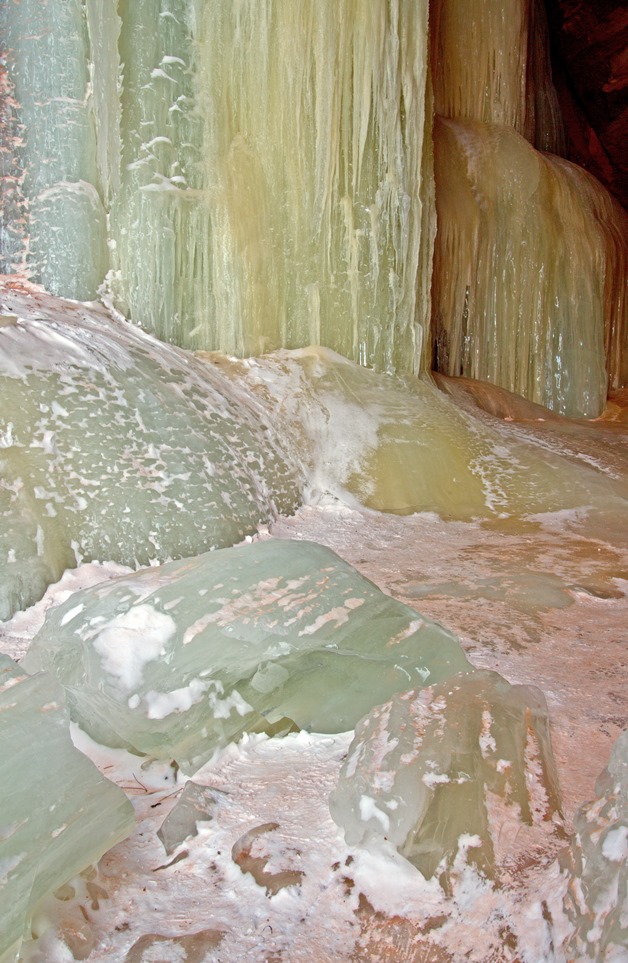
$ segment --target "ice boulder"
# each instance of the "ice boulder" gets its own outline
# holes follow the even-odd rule
[[[456,638],[412,609],[388,597],[328,549],[310,542],[267,540],[153,567],[80,592],[49,614],[23,662],[29,670],[50,669],[64,686],[71,715],[95,740],[176,761],[185,771],[194,772],[219,746],[247,731],[296,727],[321,732],[349,731],[366,712],[398,691],[434,683],[471,668]]]
[[[40,902],[72,878],[100,859],[103,854],[132,831],[134,824],[133,809],[122,790],[103,777],[89,760],[72,745],[61,686],[45,672],[29,676],[7,656],[0,654],[0,891],[0,963],[15,960],[23,939],[28,937],[30,918]]]
[[[290,511],[300,501],[300,470],[284,456],[272,418],[218,370],[111,317],[102,307],[79,305],[36,294],[29,296],[3,293],[6,313],[0,322],[0,620],[36,601],[64,570],[83,560],[112,561],[134,566],[233,545],[278,511]]]
[[[398,693],[359,722],[337,785],[330,798],[331,815],[344,830],[350,846],[388,839],[428,878],[436,876],[447,891],[469,864],[482,879],[498,880],[505,841],[510,863],[517,862],[513,839],[529,863],[549,834],[563,834],[557,776],[552,754],[546,706],[541,691],[529,686],[513,686],[495,672],[477,670],[422,689]]]

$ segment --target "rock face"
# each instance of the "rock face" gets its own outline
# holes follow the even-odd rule
[[[628,132],[628,108],[626,98],[628,75],[626,52],[628,41],[628,13],[624,2],[616,0],[546,0],[551,35],[554,48],[554,72],[567,133],[569,157],[589,170],[615,195],[624,208],[628,208],[628,161],[626,155],[626,143]]]
[[[50,614],[23,662],[28,671],[48,668],[64,687],[71,715],[96,740],[176,762],[189,773],[195,771],[217,748],[247,731],[284,731],[293,726],[319,732],[344,732],[373,706],[413,683],[428,684],[471,669],[457,639],[410,608],[387,597],[329,550],[309,542],[258,542],[167,564],[85,590]]]

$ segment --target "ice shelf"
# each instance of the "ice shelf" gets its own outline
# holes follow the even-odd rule
[[[38,600],[48,585],[81,560],[109,560],[134,566],[169,557],[185,556],[236,543],[278,511],[290,511],[299,501],[302,483],[299,469],[283,457],[272,415],[255,406],[214,366],[206,366],[131,327],[114,321],[102,308],[7,294],[2,300],[16,311],[0,329],[0,619]]]
[[[400,693],[372,710],[356,727],[355,737],[330,800],[331,815],[344,830],[350,846],[388,839],[428,878],[436,875],[446,890],[467,862],[474,865],[481,876],[499,882],[500,868],[498,845],[503,826],[538,829],[543,834],[561,831],[560,801],[556,771],[551,749],[547,711],[542,692],[527,686],[513,686],[496,673],[480,670],[426,688]]]
[[[309,542],[263,541],[151,568],[78,593],[48,615],[23,662],[28,671],[48,668],[64,687],[71,715],[96,741],[175,761],[187,772],[193,772],[220,746],[251,730],[273,731],[297,727],[318,732],[348,731],[373,706],[399,690],[434,683],[471,668],[456,637],[410,608],[389,598],[328,549]]]
[[[2,787],[0,815],[0,963],[13,963],[23,939],[28,939],[30,919],[40,901],[99,859],[105,852],[130,833],[134,825],[133,808],[122,791],[102,776],[91,762],[72,745],[61,685],[46,672],[30,676],[8,657],[0,654],[0,783]]]

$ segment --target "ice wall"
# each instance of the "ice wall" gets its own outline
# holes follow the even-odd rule
[[[106,212],[99,186],[96,153],[97,134],[91,104],[89,40],[83,4],[76,0],[68,2],[28,2],[3,4],[0,15],[3,56],[8,68],[4,89],[8,98],[3,118],[2,145],[7,164],[3,171],[1,258],[5,271],[24,268],[52,293],[78,299],[93,299],[107,269]]]
[[[432,331],[435,367],[444,374],[487,380],[570,417],[595,417],[601,413],[608,389],[626,384],[627,326],[626,312],[626,218],[623,211],[594,179],[575,166],[540,151],[560,154],[564,146],[562,123],[551,76],[544,8],[540,0],[469,0],[434,0],[431,7],[430,44],[435,102],[435,166],[438,226],[434,262]]]
[[[121,2],[116,10],[101,1],[22,0],[6,9],[9,76],[24,141],[17,161],[24,173],[24,258],[30,275],[54,292],[77,298],[93,297],[108,268],[111,291],[123,313],[163,338],[188,347],[216,348],[241,355],[283,346],[324,343],[354,360],[381,368],[417,371],[427,360],[430,272],[434,226],[429,101],[427,106],[427,0],[411,0],[260,2],[194,4],[185,0]]]

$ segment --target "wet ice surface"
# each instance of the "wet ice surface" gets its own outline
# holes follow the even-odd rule
[[[515,961],[562,961],[560,941],[570,928],[561,903],[567,882],[557,866],[555,840],[530,863],[525,842],[506,820],[499,842],[511,852],[510,879],[499,890],[482,882],[464,856],[457,865],[459,886],[446,902],[435,880],[427,881],[388,844],[367,849],[348,845],[329,813],[327,797],[335,785],[353,733],[335,736],[292,734],[282,739],[251,737],[224,752],[193,777],[222,800],[210,819],[168,853],[156,835],[183,788],[167,764],[142,769],[142,759],[104,751],[82,737],[80,743],[131,794],[140,818],[134,838],[116,848],[101,862],[98,882],[108,897],[82,901],[97,942],[90,961],[118,963],[131,951],[130,960],[172,960],[192,952],[192,935],[200,947],[224,936],[206,958],[219,961],[300,960],[440,960]],[[626,721],[626,553],[619,527],[587,534],[587,517],[575,514],[545,516],[518,524],[446,523],[429,514],[402,518],[330,506],[304,509],[275,523],[272,536],[314,539],[327,544],[385,590],[456,631],[473,663],[501,672],[510,682],[537,685],[547,698],[554,749],[568,827],[578,806],[595,795],[595,781]],[[39,606],[0,627],[0,647],[10,652],[24,644],[42,622],[36,611],[55,603],[55,589]],[[77,570],[59,591],[59,600],[67,600],[67,587],[80,588],[83,569]],[[269,896],[265,874],[292,881]],[[108,570],[89,565],[84,578],[99,581]],[[38,963],[63,961],[49,945]],[[553,932],[543,919],[551,914]]]

